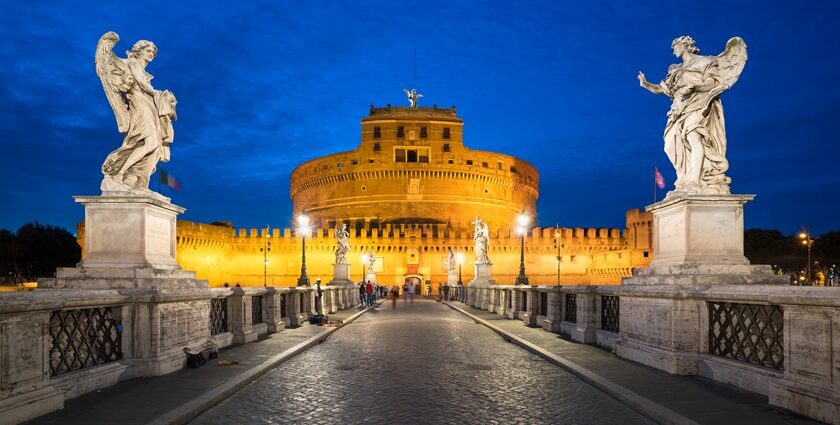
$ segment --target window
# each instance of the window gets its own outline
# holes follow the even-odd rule
[[[442,138],[445,139],[450,139],[450,128],[446,127],[442,129],[444,130],[443,131]]]
[[[571,255],[570,257],[570,261],[573,262],[576,260],[576,256],[575,255]]]
[[[454,164],[454,160],[450,159],[448,160],[448,164]]]
[[[373,137],[376,138],[381,138],[381,129],[379,126],[375,126],[373,132]]]
[[[429,163],[429,148],[416,148],[400,147],[394,149],[394,161],[397,162],[422,163]]]
[[[427,132],[427,128],[426,126],[422,126],[420,130],[420,138],[427,138],[428,136]]]
[[[482,162],[482,167],[487,168],[489,168],[489,166],[487,162]]]
[[[644,251],[643,254],[643,258],[649,258],[649,253],[648,251]]]
[[[466,160],[466,165],[473,165],[473,161],[471,160]]]
[[[512,166],[510,168],[510,172],[516,174],[518,174],[518,169],[517,171],[516,167]]]
[[[356,160],[352,160],[351,163],[351,165],[357,165],[358,163],[358,161]]]
[[[343,165],[340,161],[337,165],[338,168],[342,168],[342,164]]]
[[[404,126],[398,126],[397,129],[397,138],[404,138],[405,136],[405,130]]]
[[[443,146],[443,152],[451,152],[450,144],[448,143],[444,143]]]
[[[381,144],[379,142],[375,142],[373,146],[373,150],[374,152],[378,152],[381,151]]]

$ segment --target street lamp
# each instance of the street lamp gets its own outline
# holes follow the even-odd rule
[[[523,211],[517,218],[519,226],[517,230],[520,235],[521,242],[520,259],[520,270],[515,282],[516,285],[529,285],[529,281],[527,276],[525,275],[524,254],[524,239],[530,219]]]
[[[814,242],[810,234],[807,230],[800,231],[799,237],[803,242],[801,243],[807,247],[807,285],[812,285],[811,272],[811,248]]]
[[[365,273],[369,259],[369,257],[367,253],[366,253],[361,256],[362,264],[362,275],[361,279],[363,283],[365,282],[366,278],[366,273]]]
[[[457,255],[458,269],[458,285],[463,285],[462,280],[462,266],[464,259],[464,254],[459,252]]]
[[[264,254],[264,287],[268,286],[267,285],[267,266],[268,262],[267,257],[267,252],[269,252],[271,248],[271,244],[268,238],[268,234],[270,229],[269,225],[266,225],[264,236],[264,246],[260,249]]]
[[[299,232],[302,237],[302,259],[301,274],[297,282],[297,286],[310,286],[309,278],[306,273],[305,243],[306,234],[308,233],[309,229],[309,217],[304,214],[300,214],[297,218]]]

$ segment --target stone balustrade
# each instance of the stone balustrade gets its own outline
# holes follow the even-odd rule
[[[833,424],[840,424],[840,295],[836,288],[796,287],[773,285],[716,285],[701,287],[680,287],[628,285],[618,286],[529,286],[493,285],[485,288],[465,287],[463,297],[470,305],[553,332],[568,336],[572,341],[605,347],[617,355],[674,374],[697,375],[768,396],[769,403]]]
[[[71,289],[40,289],[35,291],[3,293],[0,305],[0,416],[3,422],[20,422],[63,407],[64,400],[132,378],[165,374],[186,367],[185,346],[194,352],[215,350],[234,344],[251,342],[263,335],[304,324],[315,309],[315,295],[312,287],[234,287],[230,288]],[[359,305],[355,287],[323,286],[322,291],[326,313]]]

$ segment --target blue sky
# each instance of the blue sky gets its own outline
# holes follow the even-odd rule
[[[99,36],[112,29],[122,37],[115,50],[121,55],[138,39],[152,39],[160,51],[148,68],[157,89],[169,89],[179,98],[173,161],[163,166],[184,183],[182,192],[162,191],[188,210],[181,218],[202,222],[231,219],[237,227],[290,226],[289,172],[302,161],[358,146],[360,121],[371,105],[406,104],[402,89],[412,83],[412,52],[416,50],[416,86],[425,96],[420,105],[456,106],[465,123],[464,140],[467,147],[513,154],[534,164],[541,173],[539,220],[544,226],[589,227],[623,227],[625,210],[652,202],[652,166],[657,165],[671,188],[675,175],[662,149],[662,132],[670,100],[639,88],[635,75],[642,69],[651,81],[659,81],[676,58],[671,55],[670,40],[685,33],[695,38],[702,54],[717,55],[731,36],[744,37],[750,58],[738,83],[723,96],[733,193],[758,194],[746,208],[746,227],[776,228],[789,235],[805,224],[816,234],[839,228],[840,147],[834,121],[840,106],[836,45],[840,8],[836,1],[707,2],[698,10],[695,2],[472,2],[450,1],[400,2],[289,2],[1,2],[0,11],[0,138],[0,228],[15,229],[26,222],[38,221],[73,229],[84,213],[71,196],[98,194],[101,162],[122,140],[93,67],[93,52]]]

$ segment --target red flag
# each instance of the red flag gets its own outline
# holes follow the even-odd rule
[[[654,171],[654,175],[655,183],[658,188],[663,189],[665,188],[665,182],[664,178],[657,168],[655,166]]]

